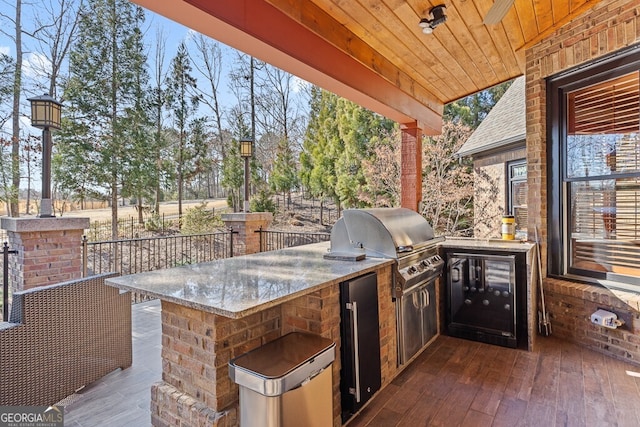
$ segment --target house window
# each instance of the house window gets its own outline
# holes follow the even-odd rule
[[[591,280],[610,280],[640,285],[640,54],[636,48],[631,52],[613,57],[578,72],[550,80],[548,84],[549,142],[548,156],[549,172],[549,270],[551,274]]]
[[[515,216],[516,228],[516,234],[526,239],[527,231],[528,213],[527,208],[527,167],[525,159],[507,163],[507,207],[506,211]]]

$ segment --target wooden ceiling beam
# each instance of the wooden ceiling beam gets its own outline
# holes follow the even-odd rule
[[[399,69],[391,65],[381,57],[371,56],[368,66],[355,59],[349,52],[344,52],[273,6],[263,1],[240,0],[226,1],[191,0],[131,0],[135,3],[246,53],[269,63],[335,93],[402,124],[417,122],[426,134],[435,135],[441,133],[443,104],[416,85]],[[329,26],[328,31],[346,31],[345,27],[334,21],[326,20],[324,24]],[[382,65],[395,79],[388,75],[383,77],[375,67]],[[351,34],[352,45],[363,46],[363,42]]]

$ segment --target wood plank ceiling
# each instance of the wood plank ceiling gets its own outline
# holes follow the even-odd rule
[[[485,25],[483,21],[494,0],[162,0],[133,0],[134,2],[292,73],[402,123],[416,123],[428,133],[439,133],[443,105],[523,74],[525,66],[525,49],[597,4],[601,0],[515,0],[501,21],[494,25]],[[447,22],[434,29],[433,34],[424,34],[418,24],[421,18],[428,18],[431,8],[440,4],[446,5]]]

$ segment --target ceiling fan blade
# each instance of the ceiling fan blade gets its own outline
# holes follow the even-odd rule
[[[486,25],[491,25],[498,24],[504,17],[515,1],[516,0],[496,0],[492,6],[485,16],[483,23]]]

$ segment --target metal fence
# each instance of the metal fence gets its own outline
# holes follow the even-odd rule
[[[147,237],[152,237],[169,232],[171,230],[177,230],[180,219],[179,215],[168,215],[162,214],[156,218],[145,213],[142,224],[137,217],[131,216],[124,218],[118,218],[118,237],[121,239],[133,239]],[[101,221],[91,221],[89,229],[84,230],[88,240],[92,242],[98,242],[111,239],[111,227],[112,221],[110,219]]]
[[[115,240],[98,242],[89,242],[87,238],[83,237],[83,272],[84,276],[114,271],[124,275],[137,273],[208,261],[232,256],[233,246],[232,236],[236,233],[230,230],[226,231],[195,235],[181,235],[146,238]]]
[[[255,231],[260,235],[260,251],[262,252],[276,250],[291,247],[321,242],[330,240],[330,233],[293,232],[264,230],[261,228]]]

